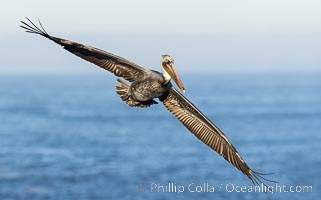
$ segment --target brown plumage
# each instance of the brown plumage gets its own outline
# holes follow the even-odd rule
[[[185,97],[173,87],[171,87],[169,93],[162,99],[161,99],[164,105],[183,125],[199,139],[215,151],[231,164],[241,171],[247,176],[251,179],[254,184],[258,184],[262,182],[261,179],[265,180],[270,181],[261,176],[265,174],[263,174],[253,171],[247,164],[240,155],[236,149],[221,130],[212,122],[195,106]]]
[[[45,37],[64,47],[68,51],[81,58],[101,67],[102,68],[115,74],[115,75],[133,83],[129,84],[122,80],[118,79],[120,85],[116,86],[116,91],[127,105],[135,107],[145,108],[157,103],[154,99],[158,98],[171,113],[191,132],[199,139],[215,151],[249,178],[255,184],[263,183],[265,181],[275,182],[262,177],[263,174],[253,171],[247,164],[223,132],[200,111],[185,97],[170,84],[171,77],[184,93],[185,89],[174,67],[174,61],[171,56],[167,55],[163,56],[162,66],[164,71],[164,74],[151,70],[142,67],[125,59],[97,48],[55,37],[50,36],[43,28],[39,20],[40,29],[31,21],[27,18],[30,24],[21,21],[23,25],[21,27],[27,30],[26,32],[37,34]]]

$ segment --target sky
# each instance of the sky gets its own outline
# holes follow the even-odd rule
[[[57,45],[37,36],[24,33],[18,23],[26,16],[35,21],[39,18],[47,31],[54,36],[63,38],[97,47],[126,58],[145,67],[160,70],[161,54],[171,54],[175,59],[175,63],[178,71],[187,73],[251,72],[284,72],[321,71],[321,1],[317,0],[210,0],[191,1],[165,0],[160,1],[142,0],[133,1],[129,0],[93,0],[89,1],[75,0],[57,0],[53,1],[33,0],[12,0],[0,2],[0,22],[1,28],[0,39],[1,45],[0,52],[3,56],[0,62],[0,74],[39,74],[100,73],[100,70],[64,51]]]

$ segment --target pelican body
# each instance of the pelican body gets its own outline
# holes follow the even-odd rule
[[[157,98],[161,99],[163,97],[168,94],[171,87],[170,81],[173,76],[175,81],[184,93],[185,91],[184,87],[174,67],[174,59],[169,55],[163,55],[162,67],[164,71],[164,74],[153,70],[151,70],[145,74],[141,79],[136,80],[130,85],[120,79],[117,80],[122,84],[116,87],[116,91],[120,96],[123,101],[126,101],[127,105],[134,107],[147,107],[153,104],[157,104],[157,102],[153,99]]]
[[[30,20],[27,17],[28,23],[21,21],[21,26],[27,32],[40,35],[62,46],[66,50],[77,56],[94,64],[124,79],[117,79],[120,84],[116,86],[116,92],[127,105],[133,107],[146,108],[157,103],[157,99],[192,133],[200,140],[207,145],[244,174],[255,184],[265,184],[262,180],[274,182],[263,177],[265,174],[259,173],[251,169],[241,156],[236,149],[222,131],[172,85],[170,81],[173,80],[184,94],[185,89],[177,72],[174,66],[174,59],[168,55],[162,55],[162,65],[163,73],[144,68],[123,58],[97,48],[64,39],[51,36],[45,30],[40,22],[38,27]]]

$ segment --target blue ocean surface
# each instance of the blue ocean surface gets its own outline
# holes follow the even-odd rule
[[[276,173],[265,177],[279,182],[278,187],[274,184],[273,192],[265,192],[254,189],[250,180],[216,153],[201,142],[192,134],[170,113],[160,103],[148,109],[132,108],[126,106],[115,92],[116,78],[107,72],[97,76],[64,76],[58,75],[36,76],[0,76],[0,200],[75,199],[79,200],[136,199],[307,199],[320,199],[321,192],[321,74],[247,74],[181,75],[186,91],[186,96],[225,133],[252,169],[263,173]]]

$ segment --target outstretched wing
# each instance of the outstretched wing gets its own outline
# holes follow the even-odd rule
[[[220,155],[226,160],[246,175],[254,184],[258,184],[263,183],[262,180],[263,179],[267,181],[275,182],[261,177],[266,174],[259,173],[252,170],[243,159],[229,140],[221,130],[213,123],[197,108],[186,98],[181,94],[172,86],[171,87],[168,94],[164,97],[160,99],[168,110],[189,130],[199,139],[215,151]]]
[[[32,21],[26,18],[29,22],[29,24],[25,22],[21,21],[22,25],[20,26],[26,30],[26,32],[37,34],[45,37],[64,47],[68,51],[78,56],[83,59],[88,61],[98,66],[115,74],[116,76],[121,77],[131,82],[143,78],[145,74],[150,73],[150,70],[144,68],[121,57],[112,54],[94,47],[89,46],[67,40],[51,36],[46,32],[39,20],[39,24],[41,29],[35,25]]]

